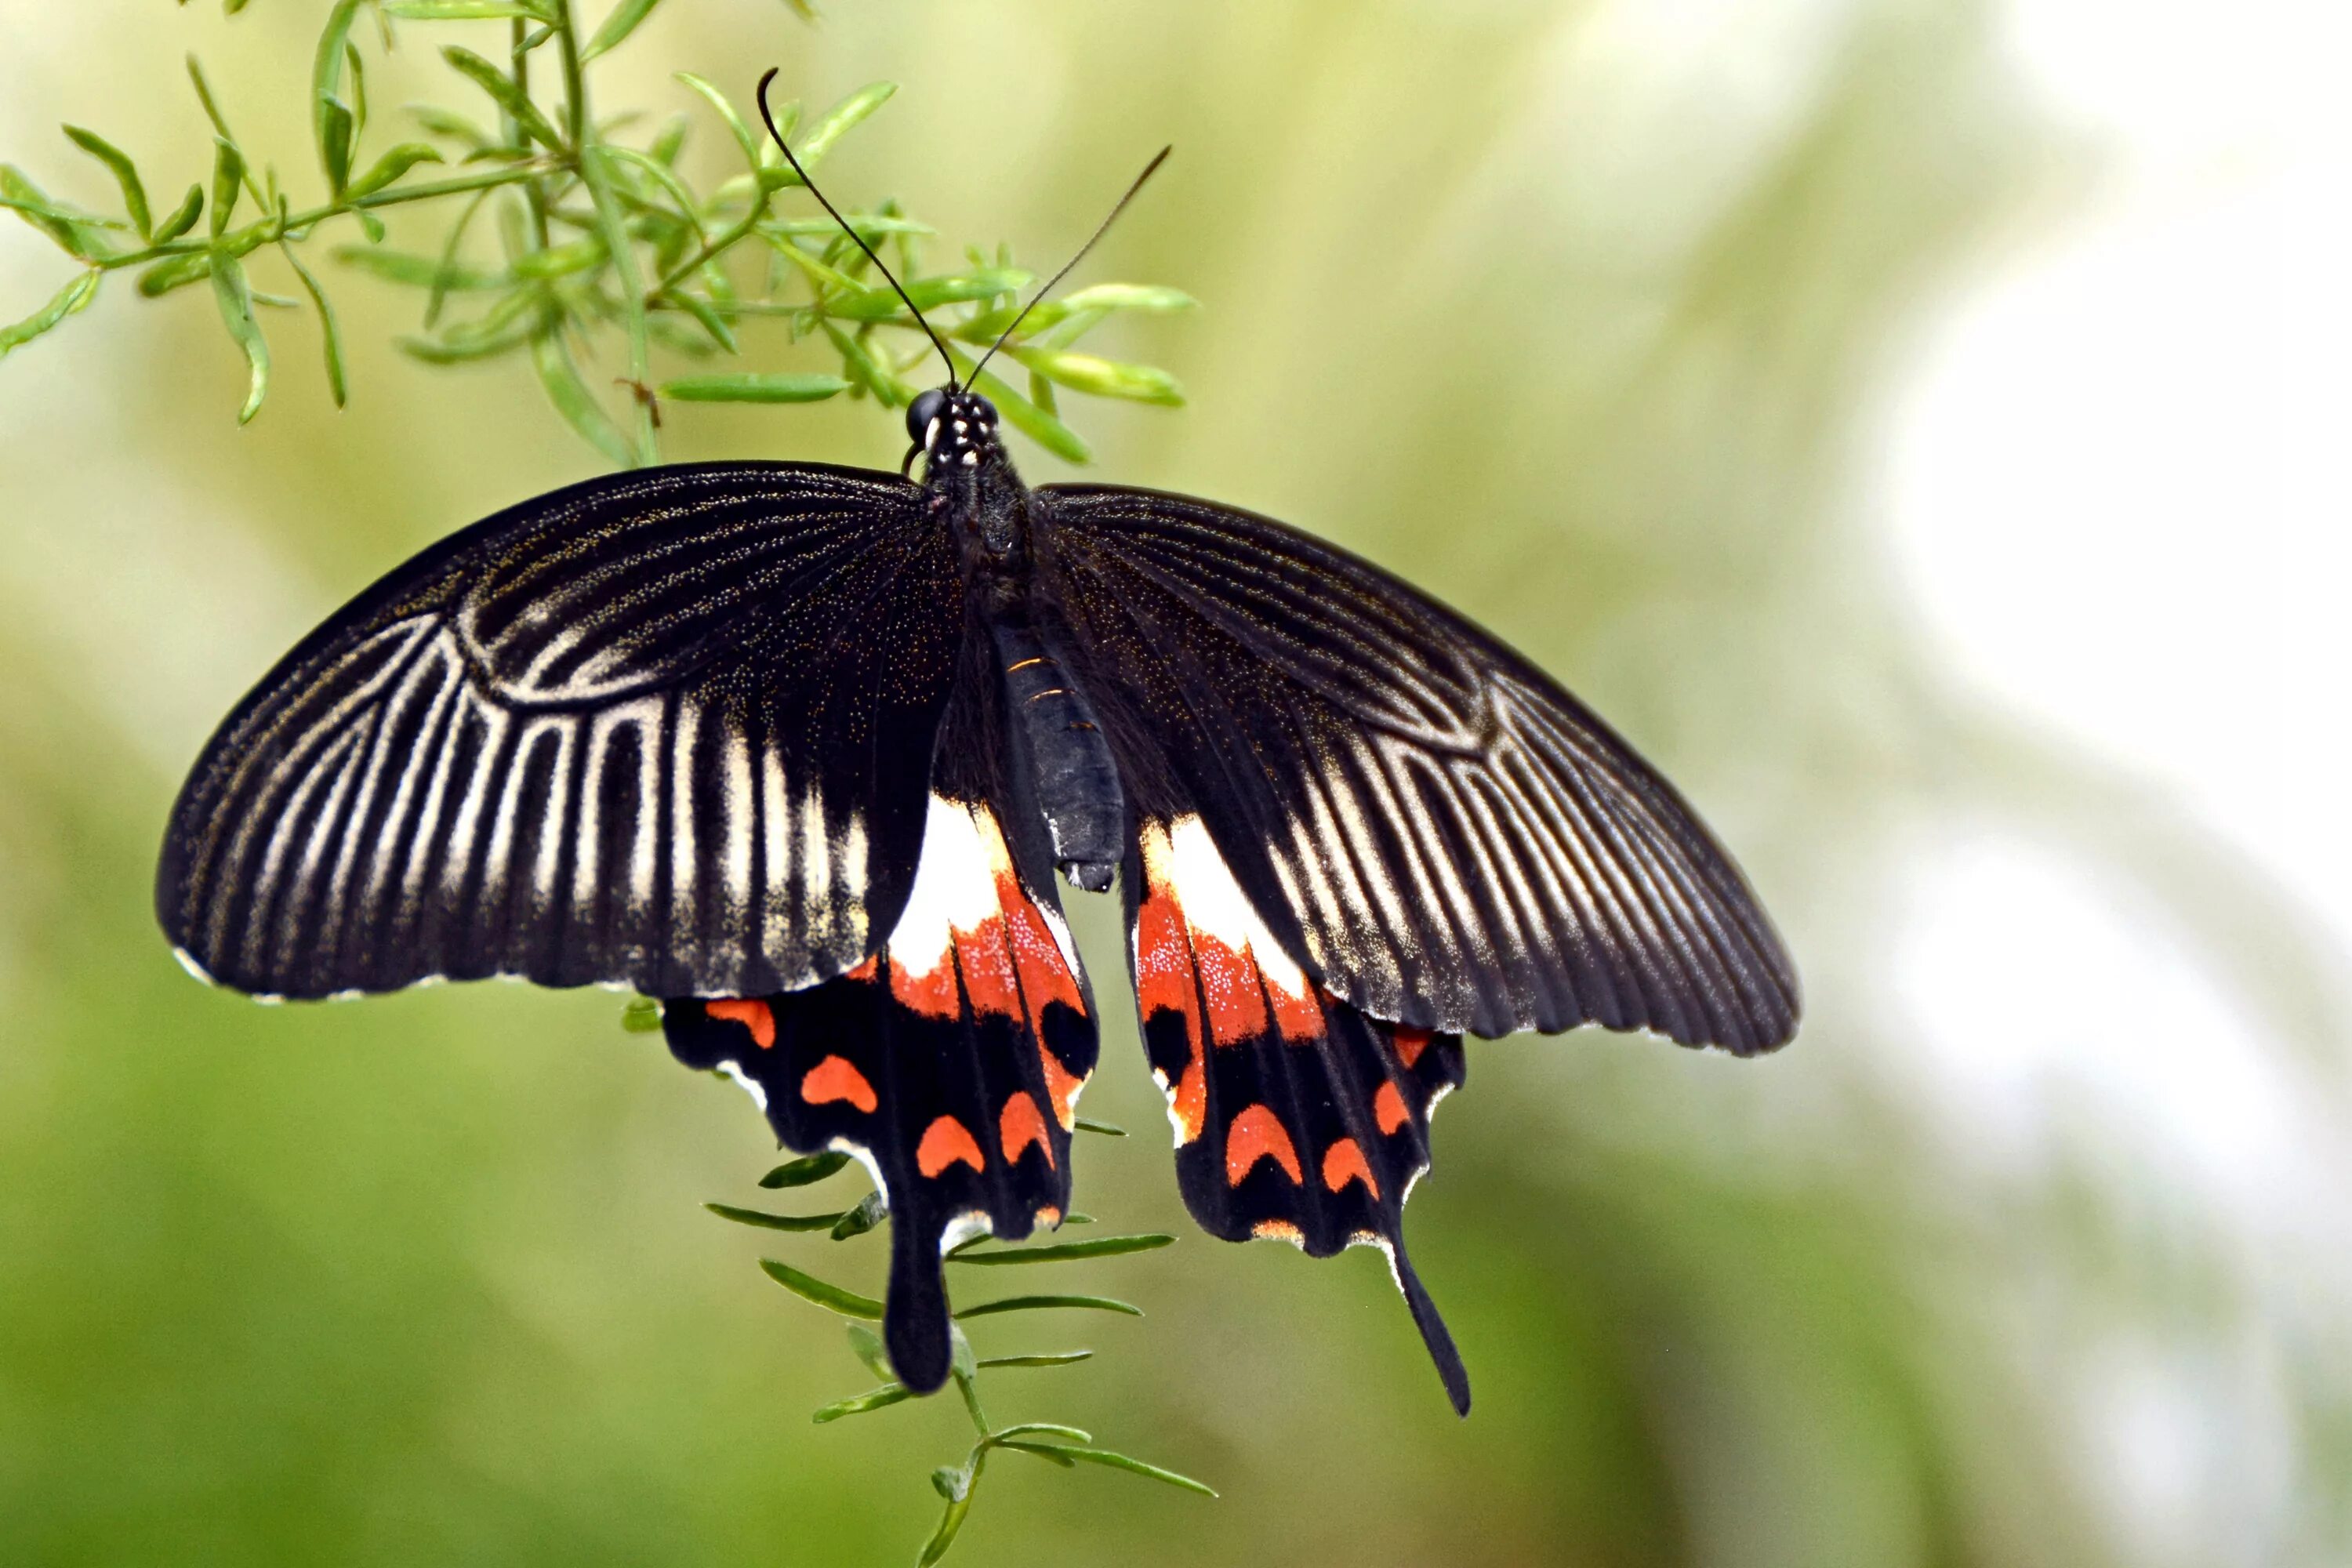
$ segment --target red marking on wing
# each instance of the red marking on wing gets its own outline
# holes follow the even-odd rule
[[[1047,1002],[1059,1001],[1083,1015],[1085,1009],[1080,986],[1041,910],[1026,897],[1013,874],[1000,874],[997,879],[999,903],[1004,913],[1005,933],[1034,1026]]]
[[[1266,992],[1272,1002],[1275,1022],[1286,1040],[1297,1042],[1319,1037],[1324,1030],[1324,1015],[1318,999],[1312,994],[1296,994],[1269,979],[1266,984]]]
[[[1400,1026],[1394,1032],[1394,1045],[1404,1066],[1410,1069],[1416,1065],[1419,1058],[1431,1041],[1431,1031]]]
[[[1268,1019],[1259,968],[1246,948],[1237,952],[1196,929],[1192,932],[1193,955],[1206,1005],[1210,1033],[1219,1047],[1232,1047],[1255,1038],[1267,1032]]]
[[[936,963],[929,970],[918,971],[893,959],[890,968],[890,985],[893,995],[903,1005],[919,1015],[934,1018],[955,1019],[961,1016],[961,1000],[951,948],[940,955]]]
[[[1042,1069],[1056,1120],[1066,1131],[1073,1130],[1075,1121],[1075,1102],[1086,1081],[1084,1078],[1069,1073],[1040,1036],[1038,1048]]]
[[[1303,1247],[1304,1235],[1298,1226],[1289,1222],[1279,1220],[1265,1220],[1258,1222],[1253,1226],[1252,1233],[1254,1238],[1284,1240]]]
[[[1057,1227],[1063,1218],[1062,1212],[1058,1207],[1048,1205],[1036,1209],[1033,1215],[1033,1222],[1036,1226],[1047,1228]]]
[[[1303,1181],[1302,1170],[1292,1140],[1272,1110],[1263,1103],[1251,1105],[1234,1117],[1227,1133],[1226,1167],[1229,1184],[1237,1186],[1260,1159],[1273,1157],[1296,1184]]]
[[[1360,1145],[1352,1139],[1341,1139],[1327,1148],[1322,1163],[1322,1178],[1327,1188],[1337,1194],[1351,1180],[1360,1180],[1376,1201],[1380,1195],[1378,1184],[1370,1169]]]
[[[926,1178],[936,1178],[950,1165],[959,1161],[966,1162],[976,1171],[985,1170],[981,1150],[968,1129],[953,1116],[942,1115],[931,1121],[919,1142],[917,1152],[918,1168]]]
[[[810,1105],[845,1100],[861,1111],[871,1113],[877,1109],[878,1100],[871,1084],[857,1068],[839,1056],[828,1055],[804,1075],[800,1089],[802,1099]]]
[[[1034,1142],[1044,1150],[1050,1169],[1055,1163],[1054,1152],[1045,1121],[1034,1100],[1027,1092],[1014,1092],[1004,1103],[1000,1120],[1000,1142],[1007,1165],[1016,1164],[1026,1147]]]
[[[719,1000],[706,1003],[706,1014],[709,1016],[742,1024],[749,1029],[757,1047],[761,1049],[772,1048],[775,1038],[775,1024],[772,1011],[765,1002],[753,999]]]
[[[877,978],[879,958],[879,953],[870,956],[854,968],[845,973],[843,978],[861,982],[871,982]]]
[[[1006,938],[1004,920],[1001,917],[989,917],[971,932],[956,931],[953,943],[965,990],[974,1012],[996,1013],[1019,1022],[1024,1016],[1021,988]]]
[[[1401,1093],[1393,1083],[1383,1082],[1374,1096],[1373,1106],[1376,1120],[1382,1133],[1392,1135],[1410,1121],[1410,1113]]]
[[[1153,888],[1138,909],[1136,932],[1138,992],[1141,1015],[1147,1020],[1159,1010],[1173,1010],[1181,1016],[1196,1058],[1202,1044],[1196,984],[1192,964],[1190,944],[1180,910],[1161,888]]]

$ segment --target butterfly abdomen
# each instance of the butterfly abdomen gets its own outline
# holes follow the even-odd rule
[[[1085,891],[1107,890],[1124,847],[1125,805],[1118,772],[1098,720],[1076,677],[1046,637],[1033,625],[999,623],[992,629],[1018,754],[1024,761],[1037,807],[1047,823],[1058,868]]]

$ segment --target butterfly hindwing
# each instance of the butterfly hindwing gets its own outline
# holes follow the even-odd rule
[[[962,596],[950,546],[896,477],[813,466],[730,463],[614,475],[540,498],[460,532],[394,571],[297,647],[222,725],[182,792],[167,834],[156,889],[161,923],[194,967],[238,990],[302,998],[501,973],[562,986],[601,981],[662,994],[756,994],[806,984],[860,963],[905,900],[923,826],[929,763],[962,636]]]
[[[1143,816],[1125,868],[1135,984],[1147,1055],[1166,1096],[1176,1140],[1178,1176],[1188,1208],[1206,1231],[1226,1239],[1286,1239],[1316,1258],[1363,1244],[1384,1251],[1457,1410],[1468,1408],[1467,1377],[1449,1333],[1412,1268],[1402,1242],[1402,1207],[1414,1182],[1429,1166],[1428,1120],[1439,1099],[1464,1081],[1461,1038],[1377,1021],[1315,984],[1282,950],[1249,904],[1197,816]]]
[[[1399,580],[1276,522],[1186,497],[1092,485],[1044,487],[1034,493],[1045,543],[1038,555],[1086,660],[1083,675],[1111,733],[1123,773],[1157,779],[1201,818],[1260,918],[1325,987],[1379,1018],[1489,1036],[1597,1022],[1749,1054],[1782,1044],[1796,1024],[1797,982],[1784,950],[1738,871],[1673,789],[1588,710],[1524,659]]]
[[[674,1053],[688,1066],[724,1070],[751,1089],[782,1143],[796,1150],[844,1149],[865,1160],[889,1205],[893,1251],[885,1326],[892,1366],[909,1386],[927,1393],[946,1379],[950,1353],[941,1249],[983,1231],[1009,1240],[1059,1224],[1070,1203],[1070,1143],[1076,1098],[1095,1063],[1097,1046],[1091,1000],[1049,880],[1024,878],[992,805],[932,795],[918,868],[905,910],[879,952],[854,970],[807,989],[745,999],[670,1001],[664,1025]]]

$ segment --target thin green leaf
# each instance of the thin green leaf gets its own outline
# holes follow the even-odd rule
[[[704,98],[730,128],[755,175],[761,171],[761,142],[720,89],[704,79],[690,72],[678,72],[675,79]]]
[[[551,20],[543,8],[506,0],[383,0],[383,11],[389,16],[405,20],[445,21],[521,19],[541,22]]]
[[[438,339],[398,338],[395,343],[403,352],[425,363],[444,365],[480,362],[505,354],[534,342],[540,328],[534,323],[527,323],[499,332],[462,333],[455,328]]]
[[[1076,1468],[1076,1461],[1065,1457],[1063,1446],[1012,1440],[997,1445],[1001,1448],[1031,1455],[1049,1460],[1065,1469]]]
[[[363,63],[355,45],[345,42],[345,65],[351,89],[350,105],[353,121],[352,132],[354,147],[364,131],[368,121],[368,109]]]
[[[347,381],[338,321],[333,308],[315,277],[300,259],[291,244],[281,237],[278,245],[309,295],[321,322],[323,355],[331,399],[339,409],[347,405]]]
[[[349,184],[354,127],[353,118],[350,110],[339,98],[328,97],[321,109],[322,125],[321,165],[331,193],[339,196],[343,195]]]
[[[554,151],[563,151],[562,140],[553,125],[523,91],[492,62],[461,47],[445,47],[442,56],[452,68],[476,83],[507,113],[526,134]]]
[[[901,1384],[890,1383],[865,1394],[838,1401],[820,1408],[812,1415],[813,1424],[824,1424],[850,1415],[888,1407],[914,1397],[913,1391]]]
[[[1073,1426],[1046,1423],[1025,1423],[1006,1427],[991,1435],[992,1443],[1034,1435],[1059,1436],[1077,1444],[1091,1444],[1093,1440],[1089,1433]]]
[[[709,301],[682,290],[674,290],[663,297],[665,302],[674,304],[690,314],[717,344],[730,353],[739,353],[739,344],[733,331]]]
[[[674,204],[678,216],[693,229],[698,238],[707,244],[709,237],[704,228],[692,194],[676,174],[666,163],[646,153],[615,145],[608,145],[604,150],[607,157],[639,171],[659,186]]]
[[[311,114],[315,143],[321,169],[333,169],[339,156],[347,169],[349,142],[337,153],[331,147],[332,110],[340,109],[347,121],[350,110],[342,105],[340,94],[347,54],[349,34],[362,0],[333,0],[314,52],[311,77]],[[215,113],[215,129],[226,138],[229,134]],[[212,106],[200,78],[199,91],[205,96],[208,113]],[[192,57],[190,64],[192,73],[195,66]]]
[[[685,144],[690,130],[690,120],[681,112],[672,116],[649,144],[646,155],[667,167],[674,166]]]
[[[152,237],[153,243],[162,244],[178,238],[194,226],[202,212],[204,205],[204,192],[201,184],[192,184],[182,203],[155,230]]]
[[[337,247],[331,254],[337,261],[394,283],[445,291],[478,291],[505,289],[513,281],[507,274],[486,272],[456,265],[445,266],[434,258],[372,247],[349,246]]]
[[[811,1302],[845,1316],[877,1321],[883,1318],[883,1303],[819,1279],[776,1259],[761,1259],[761,1268],[775,1281]]]
[[[620,0],[599,26],[580,55],[583,64],[618,46],[649,16],[660,0]]]
[[[621,1024],[625,1032],[639,1035],[661,1032],[663,1016],[661,1004],[651,997],[638,996],[632,998],[625,1004],[621,1016]]]
[[[1016,1311],[1053,1309],[1095,1310],[1138,1317],[1145,1316],[1142,1310],[1131,1304],[1111,1299],[1087,1295],[1060,1294],[1014,1297],[979,1304],[958,1310],[952,1315],[958,1321]]]
[[[716,1203],[707,1203],[705,1208],[720,1217],[749,1226],[791,1232],[813,1232],[830,1229],[846,1216],[842,1213],[805,1215],[782,1215]]]
[[[420,163],[446,162],[437,149],[422,142],[403,142],[383,154],[362,175],[352,183],[346,194],[350,199],[357,199],[388,187]]]
[[[982,1369],[1003,1368],[1045,1368],[1073,1364],[1091,1358],[1094,1353],[1090,1349],[1066,1352],[1048,1352],[983,1358],[977,1364]]]
[[[887,1381],[893,1377],[893,1372],[887,1362],[886,1350],[880,1338],[863,1323],[853,1321],[845,1325],[847,1338],[854,1353],[876,1375]]]
[[[93,132],[68,124],[63,127],[65,134],[84,151],[108,166],[121,187],[128,215],[134,227],[144,237],[152,237],[152,216],[144,188],[131,157]]]
[[[465,142],[471,149],[478,151],[495,146],[496,140],[475,122],[459,113],[433,105],[408,104],[404,107],[407,113],[428,132]]]
[[[1055,1451],[1071,1459],[1123,1470],[1213,1499],[1220,1494],[1204,1483],[1173,1471],[1113,1451],[1087,1447],[1055,1446]]]
[[[871,115],[897,92],[897,84],[887,81],[877,81],[858,89],[826,110],[813,122],[794,144],[795,154],[803,167],[813,168],[842,136]]]
[[[101,273],[94,268],[79,274],[33,314],[13,324],[0,327],[0,358],[55,328],[68,316],[87,308],[96,296]]]
[[[1198,300],[1181,290],[1167,287],[1111,282],[1090,285],[1066,297],[1061,302],[1066,310],[1109,310],[1161,313],[1198,308]]]
[[[583,382],[558,330],[551,326],[532,337],[533,360],[543,388],[552,406],[581,437],[618,467],[632,467],[635,456],[631,445]]]
[[[873,355],[863,340],[845,331],[828,320],[819,322],[828,339],[841,357],[852,381],[863,386],[887,407],[899,407],[911,400],[913,391],[890,370],[885,362]]]
[[[429,330],[436,324],[446,302],[448,290],[439,279],[454,275],[459,268],[459,255],[465,237],[472,222],[492,193],[489,188],[476,193],[462,209],[445,241],[435,282],[431,289],[424,317],[424,325]],[[655,1027],[658,1028],[658,1004],[651,1004],[652,999],[640,997],[634,1001],[650,1003],[654,1008]]]
[[[194,283],[209,276],[213,263],[213,254],[207,251],[170,257],[144,270],[139,279],[138,289],[143,297],[156,298],[174,289]]]
[[[231,142],[215,138],[216,161],[213,184],[210,231],[216,241],[227,231],[244,177],[245,168],[242,154]]]
[[[641,391],[651,379],[650,346],[643,281],[625,216],[615,192],[613,170],[598,146],[583,147],[578,169],[596,208],[601,232],[613,263],[615,283],[621,296],[621,314],[630,347],[630,381]],[[635,445],[636,466],[651,465],[657,458],[652,403],[642,397],[635,405]]]
[[[840,1215],[831,1230],[831,1238],[836,1241],[845,1240],[870,1231],[888,1215],[887,1203],[883,1192],[877,1190],[867,1194],[853,1209]]]
[[[1172,376],[1154,366],[1110,361],[1090,354],[1043,351],[1019,343],[1007,346],[1006,353],[1024,365],[1062,385],[1085,394],[1169,405],[1180,405],[1185,401],[1182,390]]]
[[[840,376],[819,373],[739,373],[678,379],[666,384],[659,389],[663,396],[687,402],[797,403],[824,400],[846,390],[851,384]]]
[[[908,296],[919,309],[929,311],[948,304],[992,298],[1025,289],[1034,279],[1033,274],[1022,268],[993,268],[983,271],[913,280],[905,285]],[[895,292],[887,288],[864,289],[858,294],[826,304],[827,312],[843,319],[872,321],[902,319],[911,327],[912,319],[903,317],[904,307]]]
[[[919,1557],[918,1568],[929,1568],[946,1554],[970,1511],[973,1498],[972,1485],[968,1483],[964,1495],[947,1503],[941,1521]],[[971,1480],[975,1484],[978,1478],[976,1470]]]
[[[113,253],[97,231],[103,228],[125,226],[111,220],[99,219],[53,201],[13,165],[0,164],[0,205],[15,211],[69,254],[82,260],[102,260]]]
[[[1128,1135],[1124,1129],[1113,1124],[1078,1116],[1074,1122],[1075,1130],[1123,1138]]]
[[[997,1265],[1049,1263],[1129,1254],[1153,1250],[1171,1245],[1177,1239],[1171,1234],[1149,1234],[1109,1237],[1040,1246],[1007,1247],[1000,1250],[950,1253],[948,1260],[971,1265]]]
[[[827,1151],[795,1159],[773,1169],[760,1179],[757,1184],[763,1188],[773,1190],[813,1184],[836,1173],[850,1163],[852,1156],[840,1151]]]
[[[520,254],[513,259],[512,269],[516,276],[541,279],[560,278],[602,267],[609,255],[604,239],[593,236],[575,241]]]
[[[242,264],[225,251],[215,251],[211,279],[225,324],[247,360],[249,371],[248,393],[237,416],[240,424],[249,423],[257,412],[267,393],[270,371],[270,359],[267,342],[254,317],[251,292]]]
[[[814,25],[821,20],[821,14],[812,0],[787,0],[787,4],[804,23]]]

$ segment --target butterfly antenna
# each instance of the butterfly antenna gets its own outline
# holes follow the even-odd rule
[[[800,163],[777,127],[767,102],[769,87],[780,68],[772,67],[761,79],[756,92],[757,104],[764,125],[786,161],[803,184],[884,277],[898,298],[904,302],[940,355],[948,369],[948,384],[950,391],[959,390],[953,358],[914,301],[871,246],[857,232],[816,185]]]
[[[1087,240],[1063,268],[1033,297],[977,363],[971,377],[975,384],[981,370],[1019,329],[1028,316],[1087,255],[1172,152],[1172,145],[1163,147],[1149,163]]]

